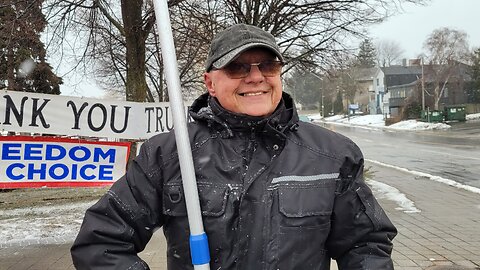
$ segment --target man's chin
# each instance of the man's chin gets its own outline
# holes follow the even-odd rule
[[[260,107],[262,108],[249,108],[249,109],[244,111],[243,114],[249,115],[250,116],[259,117],[263,117],[267,116],[271,114],[271,110],[268,109],[264,107]]]

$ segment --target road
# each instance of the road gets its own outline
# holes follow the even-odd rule
[[[471,186],[480,188],[480,121],[470,121],[466,123],[455,123],[450,130],[442,131],[403,131],[381,130],[372,130],[359,127],[349,127],[326,124],[325,126],[338,132],[352,139],[362,150],[366,159],[377,161],[383,163],[437,176]]]

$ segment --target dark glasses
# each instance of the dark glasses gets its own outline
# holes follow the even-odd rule
[[[221,69],[226,73],[229,78],[234,79],[244,78],[248,76],[250,72],[252,66],[257,66],[263,76],[268,77],[273,77],[279,75],[284,64],[283,62],[279,61],[264,61],[266,62],[254,63],[245,63],[233,62],[229,64]]]

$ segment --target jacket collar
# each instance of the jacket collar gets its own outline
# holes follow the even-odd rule
[[[216,98],[212,97],[207,93],[205,93],[195,100],[190,109],[190,115],[197,121],[201,121],[205,122],[211,127],[217,130],[221,131],[221,133],[229,137],[233,136],[233,131],[243,131],[252,130],[260,132],[273,129],[280,133],[284,133],[288,130],[296,130],[297,127],[298,117],[292,98],[286,93],[282,93],[282,99],[274,113],[267,117],[257,117],[241,114],[234,113],[226,110],[219,103]]]

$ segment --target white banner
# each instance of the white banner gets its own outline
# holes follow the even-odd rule
[[[25,132],[29,133],[111,138],[142,140],[146,139],[156,134],[169,131],[173,128],[173,121],[169,103],[143,103],[94,99],[11,91],[0,91],[0,131]],[[184,112],[187,118],[187,107]]]
[[[0,188],[43,187],[99,186],[104,185],[110,185],[125,174],[130,148],[130,143],[108,142],[96,142],[52,137],[0,136]]]

